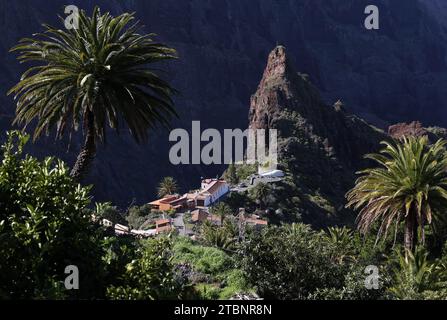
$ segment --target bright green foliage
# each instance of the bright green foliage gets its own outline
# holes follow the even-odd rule
[[[41,162],[29,156],[22,159],[23,147],[29,138],[16,132],[8,132],[7,142],[3,146],[3,156],[0,171],[0,297],[11,298],[36,298],[93,297],[102,295],[103,284],[101,279],[103,271],[101,260],[102,252],[99,235],[91,219],[84,209],[90,201],[88,194],[89,190],[74,183],[68,174],[67,168],[61,161],[48,158]],[[64,283],[65,276],[64,271],[67,265],[75,265],[79,268],[80,290],[65,290]]]
[[[101,140],[105,140],[107,123],[114,129],[118,130],[120,120],[126,123],[136,140],[141,141],[147,139],[147,129],[152,128],[158,123],[167,125],[170,117],[176,114],[171,97],[174,91],[169,84],[161,79],[154,70],[147,66],[158,62],[177,58],[175,50],[152,40],[153,34],[142,35],[137,33],[140,28],[139,24],[134,22],[134,15],[125,13],[113,18],[109,13],[101,14],[97,6],[90,18],[83,9],[79,13],[79,27],[68,30],[45,25],[45,32],[36,34],[33,38],[24,38],[12,50],[20,53],[19,61],[38,63],[22,75],[20,82],[9,91],[18,97],[16,122],[27,124],[37,117],[38,121],[35,132],[35,137],[55,126],[57,127],[57,136],[61,136],[65,130],[77,130],[79,126],[87,125],[85,115],[89,113],[93,114],[95,135]]]
[[[443,260],[428,261],[428,252],[422,247],[418,247],[414,253],[409,253],[407,257],[398,252],[396,259],[391,262],[393,276],[392,285],[389,290],[393,297],[397,299],[408,299],[412,300],[417,299],[447,299],[447,264]]]
[[[184,289],[182,279],[177,278],[171,259],[171,244],[169,240],[165,238],[148,240],[143,247],[137,253],[137,258],[128,264],[125,272],[122,276],[122,283],[116,286],[112,286],[107,289],[107,294],[109,298],[114,299],[137,300],[146,299],[152,300],[159,299],[176,299],[180,298]]]
[[[223,251],[217,248],[195,245],[188,239],[178,237],[173,246],[174,256],[174,263],[188,263],[192,265],[196,271],[214,276],[227,270],[231,267],[232,261],[229,255]]]
[[[232,256],[218,248],[204,246],[197,244],[186,238],[180,237],[176,239],[173,249],[174,253],[174,262],[178,264],[186,264],[191,266],[190,282],[194,286],[199,299],[227,299],[238,293],[250,292],[254,290],[248,284],[242,271],[236,268],[236,264]]]
[[[378,232],[378,237],[387,235],[387,231],[394,225],[396,232],[399,224],[403,221],[405,222],[405,248],[411,251],[417,241],[424,243],[424,226],[433,223],[436,227],[436,222],[444,218],[444,210],[447,204],[447,159],[444,146],[447,142],[440,140],[430,146],[427,137],[410,137],[396,143],[383,142],[385,147],[380,154],[372,154],[365,156],[378,163],[379,167],[361,171],[362,176],[357,180],[354,188],[347,193],[348,206],[360,210],[358,218],[358,227],[363,232],[367,232],[377,221],[381,222]]]

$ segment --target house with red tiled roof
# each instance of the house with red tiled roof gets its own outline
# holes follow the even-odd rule
[[[166,211],[173,210],[178,211],[187,207],[188,205],[188,199],[186,195],[181,196],[177,195],[169,195],[160,199],[150,202],[149,204],[153,210]]]
[[[242,222],[248,225],[254,226],[257,227],[267,226],[268,225],[268,221],[265,220],[254,214],[248,215],[244,213],[246,212],[240,212],[238,216],[240,222]]]

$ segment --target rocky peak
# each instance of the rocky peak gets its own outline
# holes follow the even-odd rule
[[[294,72],[286,53],[286,48],[282,46],[276,46],[270,53],[267,60],[267,64],[264,70],[263,76],[260,82],[256,92],[251,98],[249,118],[251,128],[262,128],[264,129],[271,128],[271,120],[278,116],[281,111],[288,107],[287,97],[292,97],[299,98],[301,90],[294,92],[296,87],[303,87],[299,84],[305,81]]]
[[[347,112],[341,101],[337,101],[332,107],[325,104],[321,98],[318,91],[305,76],[295,71],[288,58],[284,47],[278,45],[269,55],[262,79],[255,94],[251,98],[249,117],[249,127],[256,129],[278,129],[278,154],[280,167],[289,174],[293,181],[282,187],[284,192],[274,196],[282,200],[283,207],[298,211],[306,223],[321,223],[325,224],[338,223],[349,215],[344,214],[345,194],[355,179],[354,172],[366,166],[363,155],[378,150],[380,140],[387,138],[383,132],[370,126],[363,120]],[[317,198],[322,201],[306,200]]]
[[[266,68],[265,68],[262,80],[261,81],[260,86],[264,86],[266,82],[272,79],[279,78],[284,78],[288,70],[289,61],[288,60],[285,47],[283,46],[278,46],[273,49],[269,55]]]

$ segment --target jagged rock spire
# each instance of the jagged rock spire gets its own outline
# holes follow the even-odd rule
[[[274,48],[271,52],[268,57],[267,65],[264,71],[263,77],[259,86],[263,86],[265,83],[267,81],[274,78],[283,77],[287,74],[288,70],[289,63],[286,52],[286,47],[279,45]]]

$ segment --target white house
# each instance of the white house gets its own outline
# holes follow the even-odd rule
[[[265,172],[259,175],[262,177],[279,178],[284,177],[284,172],[281,170],[274,170],[266,172]]]
[[[201,190],[197,193],[195,199],[197,207],[198,206],[206,207],[211,205],[219,200],[219,199],[230,191],[230,187],[228,183],[224,180],[216,179],[204,179],[201,183]]]

